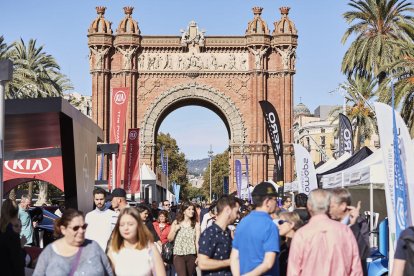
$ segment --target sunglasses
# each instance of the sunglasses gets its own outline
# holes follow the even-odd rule
[[[86,230],[88,226],[88,224],[86,223],[81,226],[79,225],[72,227],[73,228],[67,227],[69,228],[76,232],[81,228],[84,230]]]
[[[287,223],[290,221],[284,220],[279,220],[278,223],[280,225],[284,225],[282,224]]]
[[[164,204],[164,206],[170,206],[170,204]]]

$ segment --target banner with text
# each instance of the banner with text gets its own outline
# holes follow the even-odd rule
[[[124,136],[125,128],[126,114],[128,105],[129,93],[129,88],[125,87],[121,88],[113,88],[111,98],[111,120],[110,139],[110,143],[119,143],[119,148],[116,160],[111,160],[109,170],[108,186],[109,190],[120,187],[121,185],[121,157],[123,145]],[[112,187],[112,179],[114,176],[114,172],[112,172],[112,162],[116,162],[115,187]]]
[[[242,174],[242,170],[241,161],[239,160],[235,160],[235,172],[236,182],[237,194],[240,199],[241,196]]]
[[[293,144],[294,148],[295,157],[296,173],[298,181],[298,187],[299,193],[305,193],[307,196],[313,190],[318,188],[317,183],[316,173],[315,169],[314,164],[309,153],[302,145],[298,144]]]
[[[339,133],[338,137],[339,143],[338,157],[342,156],[346,152],[353,156],[353,137],[352,126],[348,118],[348,117],[341,113],[339,113]]]
[[[378,127],[386,175],[385,191],[388,217],[389,219],[389,226],[392,242],[394,246],[399,234],[399,230],[404,229],[407,225],[412,225],[414,218],[414,185],[414,149],[406,124],[398,113],[393,114],[393,108],[388,105],[381,103],[375,103],[375,110],[378,123]],[[393,116],[395,116],[395,131],[389,126],[393,126]],[[398,144],[397,150],[394,146],[394,138]],[[406,211],[404,207],[407,206]]]
[[[128,138],[126,148],[125,160],[124,181],[124,189],[132,194],[134,194],[140,190],[140,186],[139,163],[139,129],[138,128],[134,129],[128,129]]]
[[[260,105],[262,109],[265,119],[268,133],[270,137],[272,147],[274,155],[276,167],[276,176],[275,181],[279,187],[283,187],[284,181],[284,175],[283,152],[283,146],[282,131],[278,115],[274,107],[270,102],[266,101],[259,101]]]

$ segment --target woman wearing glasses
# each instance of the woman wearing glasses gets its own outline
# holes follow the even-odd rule
[[[111,267],[105,254],[99,245],[94,241],[85,239],[85,232],[87,225],[84,221],[84,216],[82,212],[74,209],[67,209],[60,218],[55,221],[54,231],[55,236],[60,238],[47,246],[42,252],[39,258],[33,275],[74,275],[75,273],[79,275],[113,275]]]
[[[280,248],[279,264],[280,268],[280,276],[283,276],[287,274],[287,269],[289,250],[290,244],[293,237],[295,233],[299,228],[303,226],[303,223],[299,216],[296,212],[284,212],[279,214],[279,219],[277,224],[279,231],[279,235],[285,238],[282,242]]]

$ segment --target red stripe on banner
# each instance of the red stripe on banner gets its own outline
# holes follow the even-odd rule
[[[115,180],[115,188],[121,187],[121,162],[118,162],[121,160],[120,156],[122,153],[122,148],[124,139],[125,127],[126,114],[128,105],[129,93],[130,88],[126,87],[119,88],[112,88],[111,107],[111,124],[110,139],[110,143],[119,143],[119,148],[116,160],[116,166],[117,170]],[[112,184],[112,179],[113,175],[112,168],[112,162],[115,160],[111,160],[110,162],[108,182],[108,187],[111,191],[113,189]]]
[[[140,185],[139,162],[139,129],[138,128],[134,129],[128,129],[128,137],[126,149],[125,160],[124,183],[124,189],[134,195],[138,190],[139,192]]]

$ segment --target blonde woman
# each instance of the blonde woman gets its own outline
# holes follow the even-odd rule
[[[296,212],[283,212],[279,214],[279,219],[277,224],[279,231],[279,235],[285,238],[285,240],[281,242],[279,260],[280,272],[280,276],[287,275],[287,269],[289,250],[290,244],[293,237],[295,233],[299,228],[303,226],[303,223],[299,216]]]
[[[197,217],[195,211],[195,205],[187,201],[181,204],[180,211],[177,215],[177,219],[173,223],[167,239],[171,242],[174,241],[174,254],[173,263],[178,276],[191,276],[195,273],[197,260],[198,244],[200,233],[200,226],[197,222]]]
[[[114,271],[117,276],[127,275],[146,276],[152,275],[161,276],[165,276],[165,271],[162,259],[158,251],[154,246],[153,237],[148,228],[144,225],[139,213],[135,208],[124,208],[119,215],[118,220],[112,235],[112,240],[108,249],[108,256],[111,262]]]

